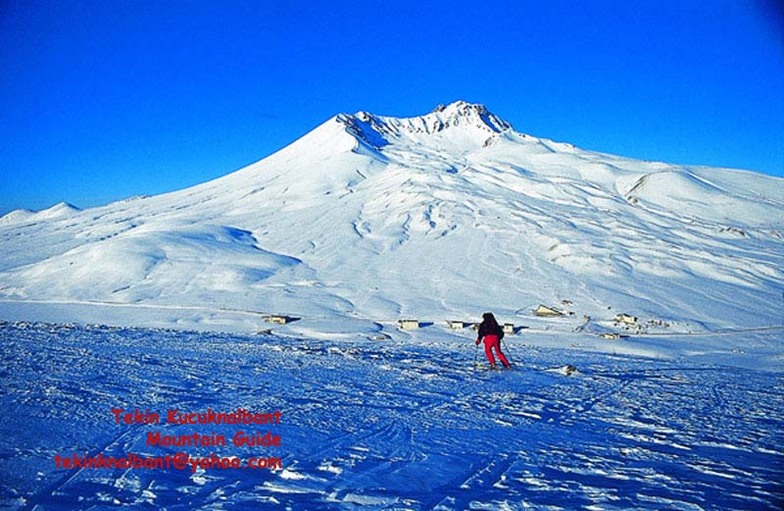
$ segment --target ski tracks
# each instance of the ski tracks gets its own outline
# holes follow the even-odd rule
[[[680,509],[775,509],[783,499],[784,396],[780,375],[685,363],[542,348],[528,351],[523,362],[513,371],[475,371],[471,352],[450,344],[386,341],[341,342],[126,329],[4,324],[0,330],[3,346],[0,402],[7,417],[25,417],[2,427],[0,442],[0,506],[15,509],[97,509],[120,505],[131,508],[202,509],[286,508],[294,510],[329,509],[521,509],[525,508]],[[169,471],[55,469],[52,456],[66,452],[163,455],[165,448],[145,446],[146,427],[113,425],[111,406],[159,410],[164,408],[282,410],[284,422],[276,429],[284,443],[273,452],[283,457],[282,471],[223,470]],[[553,368],[572,363],[578,370],[569,377]],[[243,456],[251,452],[233,448],[220,454]]]

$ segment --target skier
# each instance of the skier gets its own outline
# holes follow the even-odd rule
[[[489,312],[483,314],[483,320],[478,329],[478,336],[476,340],[477,347],[483,339],[485,347],[485,353],[490,364],[491,368],[496,368],[496,363],[492,350],[495,349],[499,359],[505,368],[511,368],[510,364],[500,347],[500,342],[504,335],[503,329],[498,324],[493,314]]]

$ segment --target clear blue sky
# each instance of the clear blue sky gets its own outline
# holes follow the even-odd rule
[[[581,147],[644,159],[742,168],[784,176],[784,17],[780,0],[492,1],[261,1],[0,0],[0,214],[19,208],[42,209],[63,200],[84,208],[139,194],[155,194],[187,187],[231,172],[273,153],[337,113],[365,110],[382,115],[415,116],[457,99],[481,103],[525,133],[575,144]]]

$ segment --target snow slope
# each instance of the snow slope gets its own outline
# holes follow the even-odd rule
[[[393,118],[364,113],[338,115],[284,149],[255,164],[214,181],[166,195],[133,199],[83,211],[62,207],[50,214],[13,213],[0,220],[0,310],[7,319],[19,319],[11,303],[35,302],[40,313],[47,319],[45,303],[165,306],[170,310],[201,307],[238,312],[285,313],[318,321],[349,316],[370,322],[391,321],[405,315],[435,321],[494,310],[508,317],[527,317],[539,303],[557,306],[568,299],[573,313],[608,320],[618,312],[689,325],[688,329],[749,328],[781,324],[784,228],[784,180],[749,172],[638,161],[584,150],[520,133],[481,106],[458,101],[417,118]],[[251,331],[253,322],[225,317],[225,329]],[[175,315],[159,321],[196,328],[208,327]],[[131,324],[161,325],[141,314]]]
[[[102,509],[233,510],[257,509],[330,510],[604,509],[777,510],[784,501],[784,397],[781,374],[728,367],[691,359],[661,360],[624,355],[610,356],[580,349],[536,347],[514,336],[504,342],[517,371],[476,371],[471,333],[426,329],[400,340],[354,342],[156,330],[1,323],[0,382],[4,391],[0,396],[0,507],[7,509]],[[192,457],[236,458],[246,464],[253,457],[281,459],[280,469],[176,468],[143,469],[57,467],[55,457],[166,457],[182,452]],[[280,424],[255,426],[167,424],[170,408],[182,413],[233,412],[239,408],[258,413],[282,412]],[[147,443],[148,433],[167,435],[225,435],[226,446],[165,446]],[[162,414],[161,424],[116,423],[112,408]],[[247,435],[279,434],[280,447],[234,446],[232,439],[241,430]],[[708,339],[710,344],[756,345],[771,333]],[[568,339],[586,341],[586,334],[569,334]],[[567,377],[566,363],[578,369]]]

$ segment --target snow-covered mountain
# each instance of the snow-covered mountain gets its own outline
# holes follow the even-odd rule
[[[482,106],[459,101],[420,117],[396,118],[363,113],[337,115],[279,152],[225,177],[170,194],[132,199],[82,211],[64,204],[42,213],[13,212],[0,220],[0,310],[15,302],[132,304],[150,310],[180,311],[180,318],[197,310],[200,317],[221,311],[283,313],[305,318],[351,318],[382,322],[409,316],[429,321],[476,316],[490,309],[507,318],[528,317],[539,303],[603,321],[623,311],[642,318],[688,325],[688,329],[753,328],[782,323],[784,269],[784,180],[746,171],[645,162],[586,150],[520,133]]]

